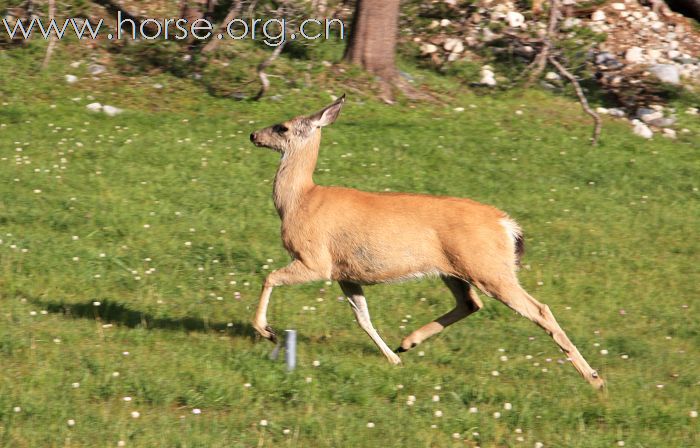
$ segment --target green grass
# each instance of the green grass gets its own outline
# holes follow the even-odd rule
[[[566,362],[554,343],[536,326],[488,298],[485,309],[404,355],[402,367],[391,367],[357,325],[337,286],[320,283],[275,289],[269,315],[271,326],[299,330],[299,367],[292,373],[267,357],[273,345],[256,341],[249,323],[265,273],[289,262],[279,238],[279,221],[271,201],[271,184],[279,156],[249,144],[248,132],[329,103],[328,93],[315,87],[284,91],[282,101],[240,102],[212,98],[191,82],[165,76],[84,80],[70,87],[62,81],[70,59],[63,55],[46,74],[36,73],[36,63],[15,52],[0,53],[0,298],[0,447],[90,446],[187,447],[302,446],[366,447],[525,446],[607,447],[623,440],[628,447],[687,447],[700,444],[697,421],[688,414],[700,407],[700,325],[697,318],[699,288],[698,124],[682,113],[679,140],[636,138],[624,122],[606,121],[601,146],[588,146],[589,123],[575,102],[533,90],[477,96],[460,90],[449,107],[426,104],[387,106],[351,94],[339,121],[325,131],[316,182],[373,190],[412,191],[468,197],[506,209],[525,228],[527,249],[520,278],[526,289],[549,306],[581,352],[609,383],[606,394],[595,393]],[[390,345],[453,306],[448,292],[437,279],[366,288],[375,325]],[[128,109],[116,118],[88,113],[84,106],[94,100]],[[405,404],[410,394],[418,398],[412,407]]]

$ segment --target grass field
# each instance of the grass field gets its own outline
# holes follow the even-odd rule
[[[275,289],[269,316],[272,327],[299,331],[299,367],[291,373],[268,357],[273,345],[255,339],[250,323],[265,273],[290,261],[281,244],[270,188],[279,156],[251,145],[247,135],[253,130],[324,106],[339,89],[304,88],[258,104],[211,98],[191,83],[164,75],[64,84],[65,66],[58,63],[46,73],[36,73],[36,64],[7,51],[0,56],[0,447],[238,447],[261,446],[334,447],[474,447],[690,447],[699,445],[700,372],[699,271],[700,124],[681,112],[679,140],[636,138],[625,123],[606,120],[601,147],[588,146],[589,124],[574,101],[537,91],[477,95],[460,90],[448,107],[428,104],[387,106],[351,94],[339,121],[325,131],[316,182],[377,191],[412,191],[468,197],[499,206],[520,222],[526,232],[526,253],[520,278],[526,289],[549,306],[580,351],[609,382],[605,394],[590,389],[541,329],[486,297],[485,309],[403,356],[403,367],[391,367],[357,325],[337,285],[320,283]],[[374,323],[389,345],[452,307],[452,298],[438,279],[366,288]],[[84,109],[92,100],[124,107],[127,112],[112,118]]]

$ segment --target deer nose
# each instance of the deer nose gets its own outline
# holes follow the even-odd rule
[[[250,134],[250,138],[251,142],[255,143],[256,135],[254,132]]]

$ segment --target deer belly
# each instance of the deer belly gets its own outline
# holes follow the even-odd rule
[[[418,278],[428,275],[440,275],[439,262],[442,254],[432,254],[430,248],[411,245],[375,244],[355,244],[349,247],[342,248],[334,254],[333,279],[351,281],[363,284],[383,283]]]

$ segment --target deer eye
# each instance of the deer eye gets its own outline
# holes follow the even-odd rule
[[[280,124],[273,126],[273,131],[279,134],[283,134],[286,133],[289,129],[285,126]]]

